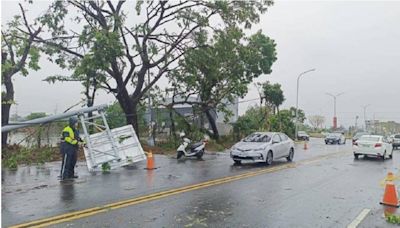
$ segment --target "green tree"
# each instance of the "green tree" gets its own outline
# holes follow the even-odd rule
[[[85,102],[87,107],[92,107],[94,104],[95,99],[97,90],[99,89],[99,80],[106,80],[104,79],[104,75],[99,75],[102,73],[95,71],[97,70],[93,70],[81,74],[75,74],[75,73],[70,76],[57,75],[49,76],[45,79],[43,80],[49,82],[47,83],[66,82],[81,82],[82,86],[84,87],[84,91],[82,93],[85,97]],[[93,112],[89,112],[87,117],[91,118],[93,116]],[[92,124],[89,128],[89,132],[93,132],[93,126]],[[89,122],[93,123],[93,119],[89,119]]]
[[[106,114],[107,121],[111,129],[121,127],[126,125],[127,124],[125,116],[123,111],[119,103],[118,102],[114,102],[113,104],[107,107]],[[146,128],[145,117],[146,108],[142,105],[140,105],[138,111],[139,121],[139,125],[140,129],[144,129]]]
[[[24,118],[27,120],[31,120],[39,118],[46,117],[47,115],[46,113],[42,112],[33,112],[35,113],[30,113],[29,115]]]
[[[277,84],[271,84],[267,81],[266,83],[262,84],[264,98],[266,102],[266,104],[270,106],[273,110],[274,114],[276,109],[278,114],[279,114],[279,106],[282,105],[285,100],[285,98],[280,84],[276,83]]]
[[[15,103],[14,98],[15,92],[13,82],[13,77],[19,73],[20,73],[24,76],[28,76],[28,69],[36,70],[40,69],[38,63],[40,55],[39,54],[39,48],[34,43],[34,39],[42,32],[41,27],[34,29],[32,25],[28,24],[22,5],[20,3],[21,14],[14,17],[12,21],[8,23],[1,31],[2,36],[1,43],[2,50],[1,55],[2,59],[1,66],[2,85],[4,85],[4,91],[2,88],[2,126],[7,125],[9,122],[11,105]],[[6,146],[7,143],[8,133],[2,133],[2,147]],[[27,27],[27,32],[21,29]]]
[[[239,117],[236,123],[233,124],[234,130],[236,134],[237,139],[241,138],[253,132],[258,131],[272,131],[283,132],[292,137],[294,136],[295,126],[293,115],[291,110],[281,110],[278,114],[270,115],[265,113],[269,113],[268,107],[252,107],[248,109],[244,115]],[[268,117],[266,119],[266,114]]]
[[[219,138],[218,130],[215,119],[212,112],[217,110],[225,113],[226,121],[229,117],[229,111],[227,106],[234,101],[236,97],[242,97],[248,92],[248,86],[252,80],[262,74],[269,74],[271,71],[271,67],[276,58],[275,44],[273,40],[267,37],[260,31],[250,37],[246,37],[241,29],[232,25],[225,30],[215,33],[211,41],[207,42],[206,37],[198,37],[198,45],[207,47],[190,51],[186,54],[180,64],[180,68],[172,76],[179,88],[181,94],[185,94],[186,100],[177,103],[185,103],[198,106],[201,112],[205,113],[212,130],[211,136],[215,139]],[[199,94],[197,101],[189,101],[188,98],[193,94]]]
[[[302,109],[298,109],[298,119],[299,123],[302,123],[303,124],[306,119],[306,117],[304,111]],[[289,110],[292,116],[292,121],[295,122],[296,120],[296,114],[295,116],[296,112],[296,108],[291,106]]]
[[[57,1],[51,4],[50,8],[44,15],[39,18],[39,22],[48,30],[51,37],[38,37],[35,41],[44,45],[47,54],[61,67],[73,69],[75,75],[89,75],[91,70],[96,69],[104,78],[98,80],[99,87],[115,95],[124,113],[128,124],[132,124],[138,132],[138,106],[142,99],[157,82],[176,67],[177,60],[190,50],[200,48],[193,41],[193,37],[207,30],[211,32],[221,30],[227,25],[242,25],[249,28],[252,23],[259,23],[259,14],[266,12],[268,6],[272,5],[272,1],[267,0],[257,1],[136,1],[136,6],[128,5],[133,2],[117,1],[72,1]],[[131,8],[136,8],[136,16],[128,13]],[[64,21],[68,21],[75,24],[70,27],[66,27]],[[220,26],[209,23],[215,18]]]
[[[268,129],[266,118],[266,113],[268,113],[268,111],[266,107],[252,107],[248,109],[244,115],[239,117],[238,119],[233,125],[234,132],[237,140],[238,140],[256,131],[262,131]]]
[[[284,132],[286,134],[290,137],[292,138],[294,137],[295,127],[295,123],[293,122],[292,113],[288,110],[281,110],[278,114],[274,115],[271,116],[268,121],[270,126],[270,131]]]

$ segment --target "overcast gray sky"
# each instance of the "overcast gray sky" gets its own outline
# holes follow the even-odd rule
[[[326,125],[331,127],[333,112],[333,99],[324,93],[345,93],[337,99],[338,123],[346,126],[353,125],[357,114],[363,121],[363,110],[361,106],[371,104],[367,111],[367,119],[392,120],[400,122],[400,46],[400,2],[396,1],[387,2],[377,1],[277,1],[261,19],[261,23],[253,27],[253,31],[261,30],[276,41],[277,45],[278,59],[273,66],[273,74],[261,76],[257,81],[262,82],[266,80],[282,84],[286,100],[283,108],[295,106],[296,96],[296,81],[298,74],[312,68],[317,68],[315,72],[310,73],[301,79],[300,86],[299,107],[305,110],[306,115],[320,114],[326,117]],[[15,77],[16,100],[18,105],[13,108],[12,113],[16,112],[17,106],[19,115],[26,115],[32,112],[43,111],[50,113],[60,112],[77,102],[84,96],[80,94],[81,88],[79,84],[67,83],[51,85],[41,80],[45,77],[57,73],[66,73],[51,64],[47,64],[39,71],[33,72],[26,78],[19,76]],[[18,2],[14,1],[2,1],[2,24],[14,15],[19,13]],[[40,13],[49,2],[41,1],[35,3],[29,13],[33,15]],[[96,100],[97,104],[114,102],[114,97],[101,92]],[[250,100],[258,97],[258,93],[254,86],[250,86],[249,94],[242,100]],[[240,103],[240,114],[244,113],[249,106],[257,104],[258,101]]]

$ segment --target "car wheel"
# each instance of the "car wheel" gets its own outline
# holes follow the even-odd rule
[[[337,143],[338,145],[342,144],[341,140],[338,140]]]
[[[266,159],[266,163],[267,165],[271,165],[273,160],[273,155],[272,151],[268,151]]]
[[[394,158],[393,157],[393,150],[392,152],[389,156],[390,159]]]
[[[354,158],[357,159],[358,159],[359,155],[354,153]]]
[[[234,160],[234,164],[236,165],[240,165],[242,163],[241,160]]]
[[[294,151],[292,147],[289,152],[289,154],[287,158],[288,163],[289,162],[292,162],[293,161],[294,153]]]

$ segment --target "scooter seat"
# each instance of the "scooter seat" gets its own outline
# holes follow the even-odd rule
[[[192,150],[202,145],[204,143],[201,142],[196,143],[191,145],[191,150]]]

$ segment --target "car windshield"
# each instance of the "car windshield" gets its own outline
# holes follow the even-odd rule
[[[339,133],[332,133],[327,136],[329,137],[339,137],[342,135]]]
[[[270,135],[258,133],[254,133],[248,136],[244,139],[243,138],[243,142],[269,142],[271,139]]]
[[[400,139],[400,135],[395,135],[394,138],[399,139]]]
[[[381,137],[375,136],[362,136],[360,139],[360,141],[376,142],[378,142],[380,138]]]

